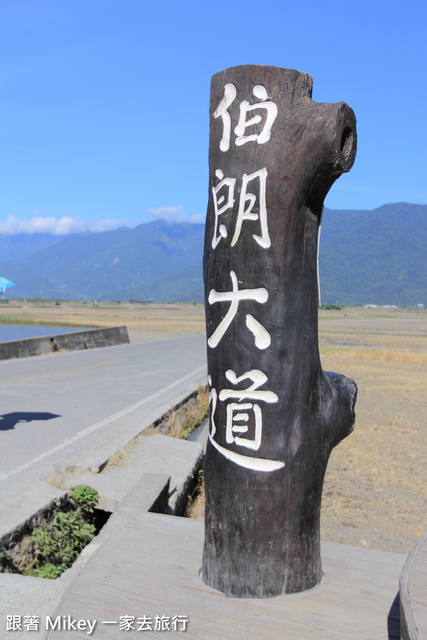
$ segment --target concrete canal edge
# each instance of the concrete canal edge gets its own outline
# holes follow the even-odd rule
[[[43,336],[0,343],[0,360],[25,357],[46,354],[62,351],[84,350],[87,349],[125,344],[130,342],[126,326],[119,326],[86,330],[64,334],[49,336]]]

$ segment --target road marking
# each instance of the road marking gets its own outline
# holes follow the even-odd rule
[[[78,433],[73,437],[64,441],[60,444],[47,451],[28,462],[7,473],[0,474],[0,482],[23,471],[33,465],[90,434],[102,428],[117,419],[121,418],[151,401],[168,392],[180,384],[193,376],[206,371],[206,365],[204,365],[184,376],[156,392],[145,398],[85,429]]]

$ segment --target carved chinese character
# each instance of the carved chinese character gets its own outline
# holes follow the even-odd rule
[[[235,229],[231,244],[232,248],[236,244],[241,232],[243,223],[247,221],[259,221],[261,235],[253,234],[253,238],[264,250],[272,246],[268,230],[266,199],[266,182],[268,173],[266,167],[250,174],[243,173]],[[214,173],[220,182],[212,188],[215,220],[212,242],[212,249],[216,248],[221,239],[228,237],[228,230],[225,224],[220,223],[219,217],[233,208],[235,201],[234,195],[236,182],[236,178],[224,178],[223,171],[219,169]],[[254,189],[255,193],[250,191],[248,185],[255,180],[259,180],[258,188]],[[254,210],[258,200],[258,210]]]
[[[233,248],[238,241],[244,221],[259,221],[261,235],[253,234],[253,238],[264,250],[272,246],[268,230],[266,199],[266,193],[267,167],[250,174],[243,173],[235,229],[231,244]],[[235,201],[234,195],[236,182],[236,178],[224,178],[223,171],[219,169],[214,173],[220,182],[212,188],[215,220],[212,242],[212,249],[216,248],[221,239],[228,237],[228,230],[225,224],[220,223],[219,217],[233,208]],[[250,191],[248,185],[255,180],[259,180],[258,188],[254,189],[255,193]],[[255,211],[255,209],[258,200],[258,205]]]
[[[234,131],[237,136],[236,145],[239,146],[251,141],[255,141],[259,144],[264,144],[270,140],[271,130],[272,126],[277,115],[277,105],[271,100],[267,100],[268,96],[266,89],[263,85],[257,85],[253,87],[253,94],[262,102],[251,105],[247,100],[242,101],[240,108],[240,116],[239,121]],[[266,119],[260,132],[247,135],[244,135],[246,129],[260,123],[263,119],[259,113],[253,116],[248,121],[246,117],[249,111],[266,110]]]
[[[216,186],[212,188],[214,207],[215,220],[214,235],[212,241],[212,247],[214,250],[222,238],[226,238],[228,234],[227,227],[223,224],[219,224],[219,217],[227,211],[227,210],[232,209],[235,201],[234,197],[234,193],[236,178],[225,178],[223,173],[219,168],[215,173],[216,177],[221,181]],[[225,190],[227,195],[223,194]]]
[[[234,100],[237,94],[235,84],[229,83],[224,86],[224,96],[217,108],[213,114],[214,119],[215,118],[221,117],[223,122],[223,135],[219,145],[221,150],[225,152],[229,149],[231,133],[231,118],[228,109]]]
[[[240,301],[245,300],[253,300],[261,303],[265,303],[269,297],[266,288],[248,289],[239,290],[237,277],[234,271],[230,271],[230,275],[232,282],[232,291],[228,292],[217,292],[214,288],[210,291],[208,299],[209,305],[221,302],[230,302],[229,309],[220,323],[208,340],[208,344],[212,349],[217,346],[235,317],[238,310]],[[269,332],[250,314],[246,314],[246,327],[254,334],[255,346],[259,349],[265,349],[271,344],[271,338]]]
[[[236,145],[241,147],[244,143],[255,141],[259,144],[264,144],[270,140],[272,126],[277,116],[278,111],[277,106],[268,96],[265,86],[261,85],[255,85],[252,90],[253,94],[259,101],[254,104],[250,104],[247,100],[243,100],[240,105],[240,111],[239,120],[234,130],[236,137]],[[224,87],[224,95],[213,115],[214,118],[222,117],[223,127],[223,134],[219,146],[221,151],[225,152],[229,150],[231,138],[231,117],[228,110],[235,99],[237,94],[236,86],[232,83],[227,83]],[[246,129],[255,127],[255,132],[250,133],[245,135]],[[251,117],[247,120],[248,112],[257,112]],[[261,123],[261,127],[257,126]]]
[[[266,390],[259,390],[260,386],[264,385],[269,378],[260,370],[251,370],[238,378],[233,370],[228,370],[225,375],[231,384],[236,385],[248,379],[254,383],[245,389],[222,389],[218,395],[217,390],[211,387],[209,396],[211,405],[210,416],[211,429],[209,435],[209,440],[217,450],[226,458],[241,467],[261,472],[271,472],[283,468],[285,464],[283,460],[273,460],[262,458],[256,458],[251,455],[240,453],[219,444],[215,439],[217,428],[215,415],[218,401],[222,402],[232,399],[242,400],[246,399],[252,401],[245,403],[228,403],[226,407],[227,414],[226,427],[226,443],[244,447],[254,451],[258,450],[261,444],[262,432],[262,410],[258,402],[264,402],[270,404],[278,403],[278,397],[274,392]],[[249,410],[254,413],[253,437],[248,438],[249,430],[249,424],[242,425],[243,422],[249,423],[249,414],[243,413]],[[213,384],[211,378],[208,376],[209,385]]]
[[[258,450],[261,444],[262,428],[262,414],[260,406],[251,402],[241,404],[241,401],[245,399],[261,401],[269,403],[274,403],[278,401],[277,395],[271,391],[259,390],[268,380],[267,376],[260,370],[252,370],[238,378],[233,370],[228,370],[225,375],[231,384],[236,385],[248,379],[252,380],[253,384],[246,389],[222,389],[219,395],[219,401],[225,401],[231,399],[235,399],[239,401],[230,403],[227,406],[226,441],[229,445],[234,442],[239,445],[255,450]],[[249,414],[241,412],[250,410],[254,412],[254,437],[250,439],[242,435],[248,433]]]
[[[267,168],[264,168],[251,174],[243,174],[237,219],[235,232],[231,243],[231,247],[235,245],[240,235],[242,225],[245,220],[260,220],[261,236],[252,235],[256,242],[263,248],[270,248],[271,242],[268,231],[267,220],[266,193]],[[248,190],[249,182],[259,179],[259,199],[258,212],[254,211],[254,207],[257,199],[256,195]]]

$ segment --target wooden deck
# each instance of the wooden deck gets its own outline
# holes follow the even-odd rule
[[[262,638],[286,640],[350,640],[399,638],[399,609],[394,604],[399,584],[399,576],[406,559],[403,555],[323,542],[322,554],[325,577],[320,585],[308,592],[261,600],[228,598],[204,584],[199,575],[201,564],[204,529],[202,522],[171,516],[147,513],[139,515],[106,540],[81,571],[66,593],[55,615],[97,621],[92,637],[115,638],[141,638],[178,637],[183,635],[182,626],[188,621],[184,637],[200,640],[258,640]],[[184,616],[177,624],[178,630],[155,630],[155,616],[164,616],[163,621],[171,624],[174,616]],[[63,629],[49,630],[48,640],[68,638]],[[87,629],[69,632],[72,638],[87,637]],[[125,616],[131,616],[130,622],[134,629],[124,631]],[[144,615],[148,628],[152,619],[152,630],[141,630]]]
[[[408,558],[401,575],[400,582],[400,598],[401,604],[402,626],[401,632],[403,640],[427,640],[427,530],[415,546]]]

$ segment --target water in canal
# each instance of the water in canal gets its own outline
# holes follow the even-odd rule
[[[82,330],[88,329],[88,327],[78,327],[80,326],[67,327],[55,325],[48,325],[0,324],[0,342],[10,341],[43,336],[50,336],[76,332]]]

